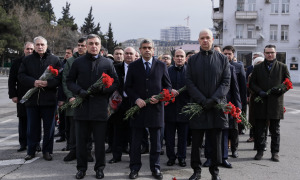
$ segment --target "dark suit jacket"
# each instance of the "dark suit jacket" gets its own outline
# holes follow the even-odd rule
[[[169,76],[166,65],[162,62],[154,58],[153,58],[151,70],[149,76],[146,75],[146,71],[142,59],[140,58],[129,65],[127,74],[126,78],[125,89],[126,93],[130,99],[131,103],[134,105],[137,99],[140,98],[144,100],[151,97],[151,96],[159,94],[163,89],[167,89],[171,90],[171,84]],[[159,101],[159,103],[152,105],[153,104],[148,104],[140,110],[140,112],[134,116],[130,123],[132,127],[163,127],[164,112],[163,103]]]
[[[189,122],[189,116],[181,113],[183,106],[187,105],[188,102],[190,102],[190,97],[187,91],[187,90],[181,93],[175,98],[175,102],[165,106],[165,122]],[[186,78],[185,80],[186,66],[185,64],[180,70],[174,66],[169,67],[168,70],[172,85],[172,88],[177,90],[185,86]]]
[[[242,104],[242,108],[245,112],[247,105],[247,91],[246,74],[243,65],[239,63],[231,61],[230,64],[234,66],[235,68],[236,73],[239,87],[240,92],[240,96]]]

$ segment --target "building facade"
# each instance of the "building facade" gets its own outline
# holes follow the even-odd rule
[[[163,29],[161,29],[160,34],[160,40],[163,41],[177,41],[182,40],[189,41],[190,39],[190,34],[191,32],[189,27],[188,26],[184,26],[178,25],[180,26],[173,26]]]
[[[269,44],[277,45],[277,59],[287,65],[290,71],[292,81],[295,83],[300,83],[300,73],[298,67],[300,60],[300,1],[296,0],[234,0],[230,1],[220,0],[212,0],[213,8],[213,12],[212,17],[216,36],[215,43],[223,46],[232,45],[236,48],[236,56],[238,60],[243,62],[245,66],[251,65],[252,53],[258,51],[263,52],[265,46]]]

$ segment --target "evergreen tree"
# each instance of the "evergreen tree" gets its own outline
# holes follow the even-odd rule
[[[67,2],[66,3],[66,7],[61,8],[63,9],[62,14],[63,15],[62,18],[58,19],[58,24],[62,26],[69,27],[70,27],[72,31],[73,29],[73,31],[78,29],[78,27],[76,23],[74,23],[75,18],[74,17],[70,15],[70,6],[71,4]]]
[[[111,23],[109,23],[108,31],[107,36],[107,48],[109,53],[112,54],[114,50],[114,49],[117,45],[117,43],[118,42],[114,41],[113,33],[111,25]]]
[[[94,18],[92,14],[92,5],[91,7],[88,15],[85,19],[85,21],[82,27],[81,28],[81,33],[87,35],[93,33],[94,33],[95,27],[96,29],[94,22]],[[99,26],[99,32],[100,30],[100,24]]]

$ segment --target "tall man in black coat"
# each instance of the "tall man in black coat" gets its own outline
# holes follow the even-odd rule
[[[215,105],[222,103],[222,104],[226,104],[226,96],[229,90],[231,76],[228,59],[220,53],[215,51],[212,46],[213,42],[213,37],[212,32],[208,29],[204,29],[199,33],[200,52],[191,57],[188,62],[186,76],[186,85],[189,93],[192,98],[193,102],[197,103],[203,107],[204,111],[198,115],[194,116],[190,121],[190,127],[192,130],[192,140],[191,163],[194,173],[190,178],[190,180],[197,180],[201,178],[201,167],[200,154],[199,150],[203,141],[204,131],[211,137],[212,153],[212,162],[209,168],[213,180],[220,180],[218,166],[221,162],[222,158],[221,143],[222,133],[222,129],[228,127],[228,119],[226,114],[220,109],[215,108]]]
[[[122,97],[122,101],[117,111],[113,114],[112,114],[110,118],[113,122],[114,129],[113,142],[113,146],[112,150],[113,158],[108,162],[111,163],[116,163],[120,161],[121,161],[122,153],[123,149],[128,147],[130,131],[129,124],[129,122],[123,120],[125,112],[130,108],[130,102],[128,97],[124,90],[124,86],[127,73],[129,64],[133,62],[135,60],[135,56],[136,52],[134,48],[130,47],[126,47],[124,51],[124,61],[115,65],[115,68],[118,75],[120,85],[119,86],[117,90],[117,91]]]
[[[60,69],[61,65],[59,58],[51,54],[47,47],[47,40],[40,36],[34,38],[34,51],[32,55],[26,56],[23,60],[19,70],[18,78],[22,85],[28,89],[35,87],[39,88],[37,92],[32,95],[25,103],[27,115],[28,124],[27,125],[27,140],[28,146],[27,155],[24,160],[29,160],[35,157],[36,147],[40,140],[41,132],[41,120],[43,120],[43,130],[44,134],[43,139],[43,146],[42,150],[44,159],[49,161],[52,160],[53,147],[55,122],[54,118],[57,102],[57,88],[61,82],[61,74],[59,73],[57,77],[50,78],[47,80],[39,80],[40,77],[44,72],[49,65],[53,66],[53,68]]]
[[[223,49],[223,54],[226,55],[231,65],[235,66],[235,70],[237,78],[240,94],[240,96],[242,108],[241,110],[246,113],[247,107],[247,89],[246,76],[243,64],[235,62],[234,61],[234,56],[235,50],[233,46],[225,46]],[[243,127],[239,127],[237,130],[233,129],[229,132],[229,137],[231,140],[231,145],[232,157],[237,158],[238,156],[238,152],[237,152],[239,141],[239,137],[238,139],[239,133],[239,129],[240,131],[244,128]]]
[[[105,138],[108,114],[107,113],[108,99],[111,93],[116,90],[118,84],[118,78],[111,60],[100,56],[101,40],[99,36],[90,33],[87,38],[87,54],[76,59],[72,65],[68,76],[67,77],[67,83],[68,89],[72,91],[76,95],[84,99],[83,103],[79,106],[75,108],[74,116],[76,132],[77,171],[76,178],[81,179],[85,176],[88,165],[88,159],[87,143],[92,131],[94,137],[96,162],[94,168],[96,172],[96,178],[101,179],[105,177],[103,171],[105,167]],[[100,89],[92,86],[101,76],[103,72],[107,74],[115,80],[110,88],[102,88]],[[92,95],[88,96],[87,89],[91,86]]]
[[[8,82],[8,91],[9,97],[13,102],[17,104],[17,115],[19,119],[18,131],[19,135],[19,140],[20,148],[16,151],[20,152],[26,150],[27,144],[27,117],[25,104],[22,104],[19,102],[23,96],[26,92],[27,89],[23,87],[17,77],[18,77],[18,71],[24,57],[29,55],[33,53],[34,47],[34,43],[30,42],[26,42],[24,46],[24,55],[14,60],[10,70]]]
[[[150,168],[153,176],[157,179],[162,179],[163,175],[160,171],[160,159],[161,143],[160,138],[161,128],[163,127],[164,113],[163,103],[154,98],[154,96],[160,93],[163,89],[167,89],[171,90],[171,84],[166,65],[162,62],[153,57],[154,49],[154,45],[152,41],[147,39],[141,41],[139,49],[142,55],[142,57],[129,65],[128,71],[126,76],[125,91],[133,105],[136,104],[141,108],[139,114],[136,114],[133,119],[130,120],[130,125],[132,129],[132,136],[130,154],[130,166],[131,172],[129,176],[130,179],[136,179],[142,164],[140,151],[141,143],[145,127],[148,127],[150,136],[151,147],[150,154]],[[144,100],[148,98],[151,98],[150,104],[146,104]]]

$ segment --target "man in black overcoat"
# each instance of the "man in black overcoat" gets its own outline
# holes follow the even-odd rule
[[[192,130],[192,140],[191,163],[194,173],[190,178],[190,180],[197,180],[201,178],[201,163],[199,150],[203,141],[204,131],[211,137],[212,153],[212,162],[209,168],[213,180],[217,180],[220,179],[218,166],[221,162],[222,158],[221,144],[222,134],[222,129],[228,128],[228,119],[226,114],[224,114],[222,110],[215,107],[218,104],[227,104],[226,97],[229,90],[231,75],[228,61],[226,57],[213,49],[212,45],[213,43],[213,37],[212,32],[208,29],[204,29],[199,33],[200,52],[191,57],[188,62],[186,76],[186,85],[189,93],[192,98],[193,102],[197,103],[204,108],[203,112],[193,117],[190,121],[190,127]]]
[[[18,71],[24,57],[29,55],[33,53],[34,48],[34,44],[31,42],[26,42],[24,46],[24,55],[14,60],[10,69],[9,77],[8,82],[8,91],[9,97],[13,102],[17,104],[17,114],[19,121],[18,127],[19,139],[20,148],[16,151],[20,152],[26,150],[27,144],[27,117],[25,104],[22,104],[18,101],[20,101],[27,90],[27,88],[23,87],[17,77],[18,77]]]
[[[160,171],[160,160],[161,142],[160,138],[161,134],[161,128],[163,127],[164,113],[163,102],[159,102],[154,96],[160,93],[164,89],[171,90],[171,84],[166,65],[162,62],[153,57],[154,49],[154,45],[152,41],[147,39],[141,41],[139,49],[143,57],[133,62],[129,66],[126,78],[125,91],[131,101],[132,105],[136,104],[141,108],[139,113],[135,115],[133,119],[130,120],[130,125],[132,129],[132,136],[130,152],[130,168],[131,172],[129,176],[130,179],[134,179],[138,177],[138,173],[141,167],[141,155],[140,151],[141,143],[145,127],[148,127],[150,136],[151,147],[150,154],[150,168],[153,176],[157,179],[162,179],[163,175]],[[146,105],[145,101],[147,98],[151,98],[150,104]]]
[[[104,176],[103,170],[105,167],[105,138],[108,115],[107,109],[108,105],[108,99],[111,93],[116,90],[119,83],[118,78],[111,60],[103,57],[99,54],[101,46],[101,41],[99,35],[90,34],[87,38],[87,51],[86,55],[81,56],[74,61],[72,65],[68,76],[67,77],[67,83],[68,89],[72,91],[76,95],[84,99],[82,104],[75,108],[74,116],[76,132],[76,141],[77,171],[76,178],[81,179],[85,176],[88,165],[88,153],[86,145],[92,131],[95,147],[95,154],[96,162],[94,168],[96,172],[96,178],[101,180]],[[110,88],[102,88],[101,89],[91,86],[102,76],[102,72],[107,74],[115,80]],[[88,95],[87,90],[90,86],[92,95]]]

